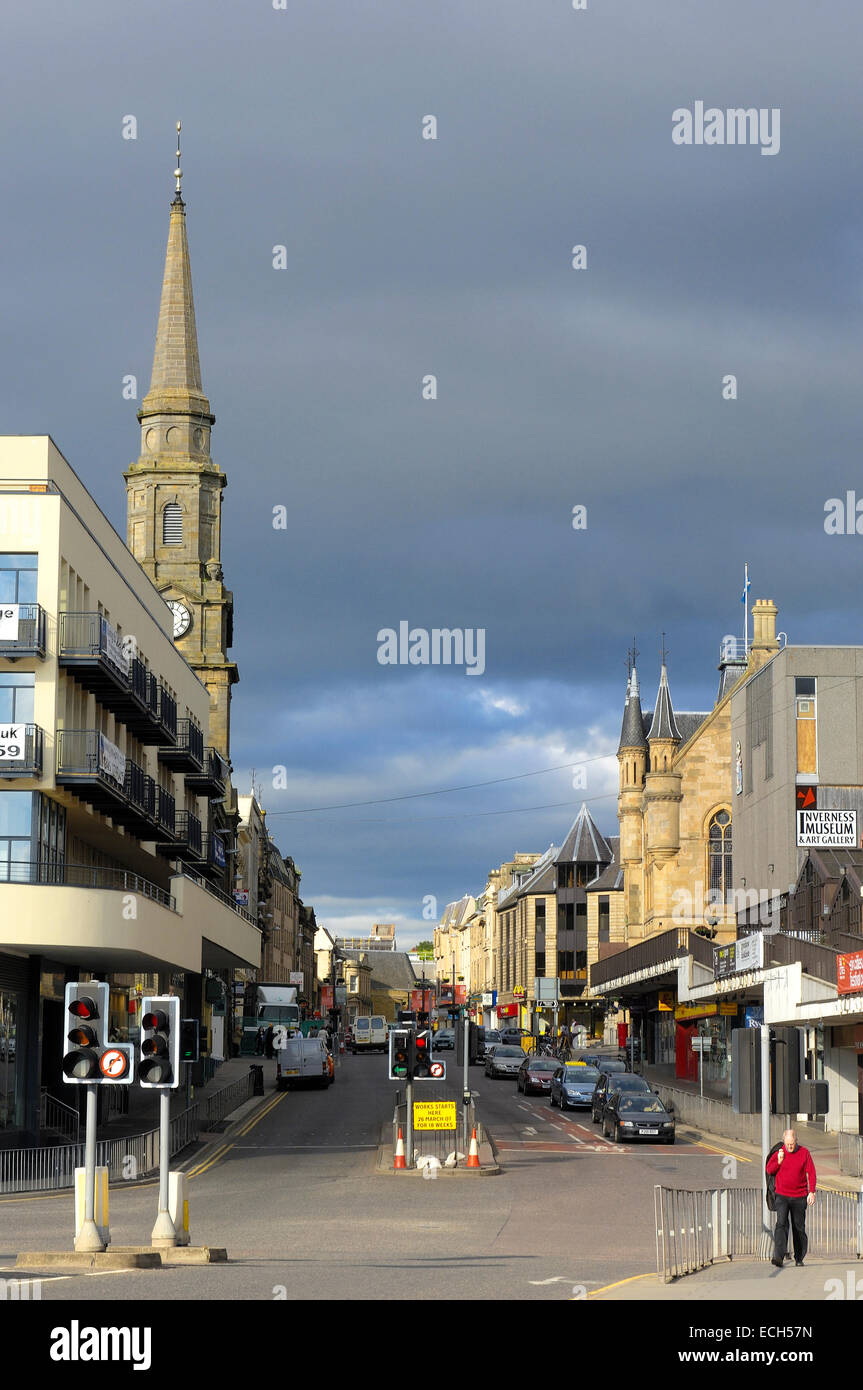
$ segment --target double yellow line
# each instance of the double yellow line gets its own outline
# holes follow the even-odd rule
[[[284,1100],[286,1093],[282,1092],[273,1097],[250,1121],[244,1123],[235,1135],[234,1139],[220,1146],[207,1160],[196,1165],[187,1172],[186,1177],[190,1179],[202,1175],[224,1157],[234,1146],[235,1140],[246,1135],[264,1118],[271,1113],[278,1104]]]

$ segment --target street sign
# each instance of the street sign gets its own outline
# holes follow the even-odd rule
[[[134,1050],[132,1045],[115,1045],[106,1050],[99,1058],[99,1067],[104,1080],[122,1084],[131,1084],[133,1080],[134,1066],[133,1062]]]
[[[444,1079],[446,1075],[446,1065],[444,1062],[434,1061],[430,1064],[429,1072],[431,1079]]]
[[[797,847],[829,847],[856,848],[859,844],[857,832],[857,809],[836,810],[820,809],[798,809],[796,813],[797,817]]]
[[[413,1102],[413,1127],[415,1131],[424,1130],[455,1130],[457,1126],[456,1109],[456,1101]]]
[[[708,1052],[711,1050],[712,1040],[709,1036],[694,1036],[691,1040],[691,1047],[694,1052]]]

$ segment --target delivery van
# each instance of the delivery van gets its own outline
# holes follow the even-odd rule
[[[388,1051],[389,1036],[387,1020],[382,1016],[374,1015],[372,1016],[359,1016],[354,1020],[353,1029],[352,1049],[354,1053],[361,1051],[379,1051],[384,1052]]]
[[[276,1051],[276,1090],[291,1089],[298,1086],[314,1086],[325,1088],[334,1080],[334,1069],[330,1064],[330,1057],[324,1037],[307,1038],[299,1034],[293,1034],[286,1039],[282,1048]]]

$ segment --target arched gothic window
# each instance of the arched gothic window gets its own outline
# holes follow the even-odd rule
[[[166,505],[163,511],[162,544],[178,546],[183,544],[182,507],[174,501]]]
[[[716,813],[710,821],[708,833],[708,881],[711,892],[722,894],[722,900],[727,902],[727,897],[732,888],[732,830],[730,813],[723,810]]]

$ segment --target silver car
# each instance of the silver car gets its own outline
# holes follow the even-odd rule
[[[491,1078],[506,1076],[516,1077],[525,1058],[523,1049],[515,1046],[498,1044],[495,1048],[493,1053],[487,1057],[485,1068],[485,1075]]]

